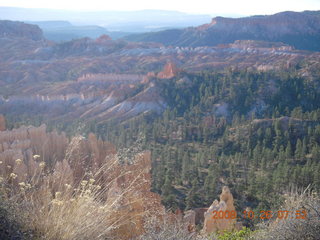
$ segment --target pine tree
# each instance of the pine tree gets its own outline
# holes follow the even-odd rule
[[[289,140],[286,148],[286,157],[287,159],[291,159],[292,157],[292,148],[291,143]]]
[[[299,139],[298,139],[296,144],[295,157],[299,159],[301,159],[303,156],[303,145],[301,140]]]
[[[189,191],[186,200],[186,209],[190,209],[195,208],[200,206],[201,202],[201,200],[199,194],[198,195],[197,191],[199,187],[199,183],[197,178],[195,178],[192,182],[192,187]]]
[[[214,198],[216,187],[216,182],[217,178],[216,174],[213,163],[209,168],[207,178],[206,176],[204,184],[205,198],[206,201],[209,205],[212,201],[213,196]]]
[[[176,200],[176,198],[174,193],[174,189],[172,185],[171,178],[171,177],[167,175],[165,179],[165,182],[161,190],[162,190],[162,195],[161,193],[162,199],[162,201],[165,206],[174,210],[175,209],[177,208],[178,204]]]

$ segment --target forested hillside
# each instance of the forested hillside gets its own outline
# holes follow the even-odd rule
[[[185,209],[208,206],[212,201],[212,196],[217,195],[222,185],[226,184],[232,188],[235,196],[237,211],[242,211],[248,206],[257,210],[275,209],[281,202],[280,196],[292,187],[306,187],[311,184],[310,188],[319,190],[320,182],[320,109],[319,78],[312,79],[300,76],[294,68],[287,72],[226,71],[222,72],[202,72],[194,74],[182,74],[172,79],[152,79],[162,90],[162,95],[171,105],[160,117],[148,116],[120,124],[112,128],[114,123],[98,125],[92,124],[89,130],[98,132],[102,137],[118,143],[118,146],[130,146],[140,131],[146,135],[145,147],[152,150],[153,164],[153,189],[162,195],[166,207]]]

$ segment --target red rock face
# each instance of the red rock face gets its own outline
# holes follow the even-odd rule
[[[108,41],[112,41],[112,38],[110,36],[103,34],[105,35],[102,35],[98,38],[96,40],[97,43],[103,43]]]
[[[163,70],[163,71],[158,73],[157,77],[163,79],[168,79],[172,78],[177,75],[177,74],[180,70],[178,69],[176,65],[170,62],[166,64]]]
[[[0,131],[2,131],[6,130],[6,124],[5,119],[3,115],[0,115]]]

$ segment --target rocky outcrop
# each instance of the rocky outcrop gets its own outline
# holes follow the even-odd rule
[[[219,217],[219,214],[218,216],[219,211],[226,213],[227,210],[229,215],[231,212],[235,212],[233,197],[228,187],[224,186],[220,195],[220,201],[216,200],[212,203],[208,210],[205,212],[204,217],[205,217],[203,231],[206,233],[210,233],[219,231],[230,230],[235,229],[236,225],[236,219],[234,219],[224,216]]]
[[[2,131],[6,130],[6,122],[4,116],[0,114],[0,131]]]
[[[96,39],[96,42],[99,43],[104,43],[108,41],[112,41],[112,38],[109,36],[105,34],[103,35],[102,35]]]
[[[174,63],[170,62],[168,63],[164,66],[164,67],[163,71],[158,73],[157,76],[159,78],[164,79],[168,79],[172,78],[177,75],[178,72],[180,71]]]

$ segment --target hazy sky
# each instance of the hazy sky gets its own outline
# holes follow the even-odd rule
[[[149,9],[174,10],[190,13],[206,13],[204,14],[228,13],[245,15],[262,14],[267,14],[290,10],[294,11],[311,10],[320,10],[320,0],[240,0],[161,0],[0,0],[0,6],[8,6],[32,8],[45,8],[92,11],[101,10],[123,10],[127,11]]]

